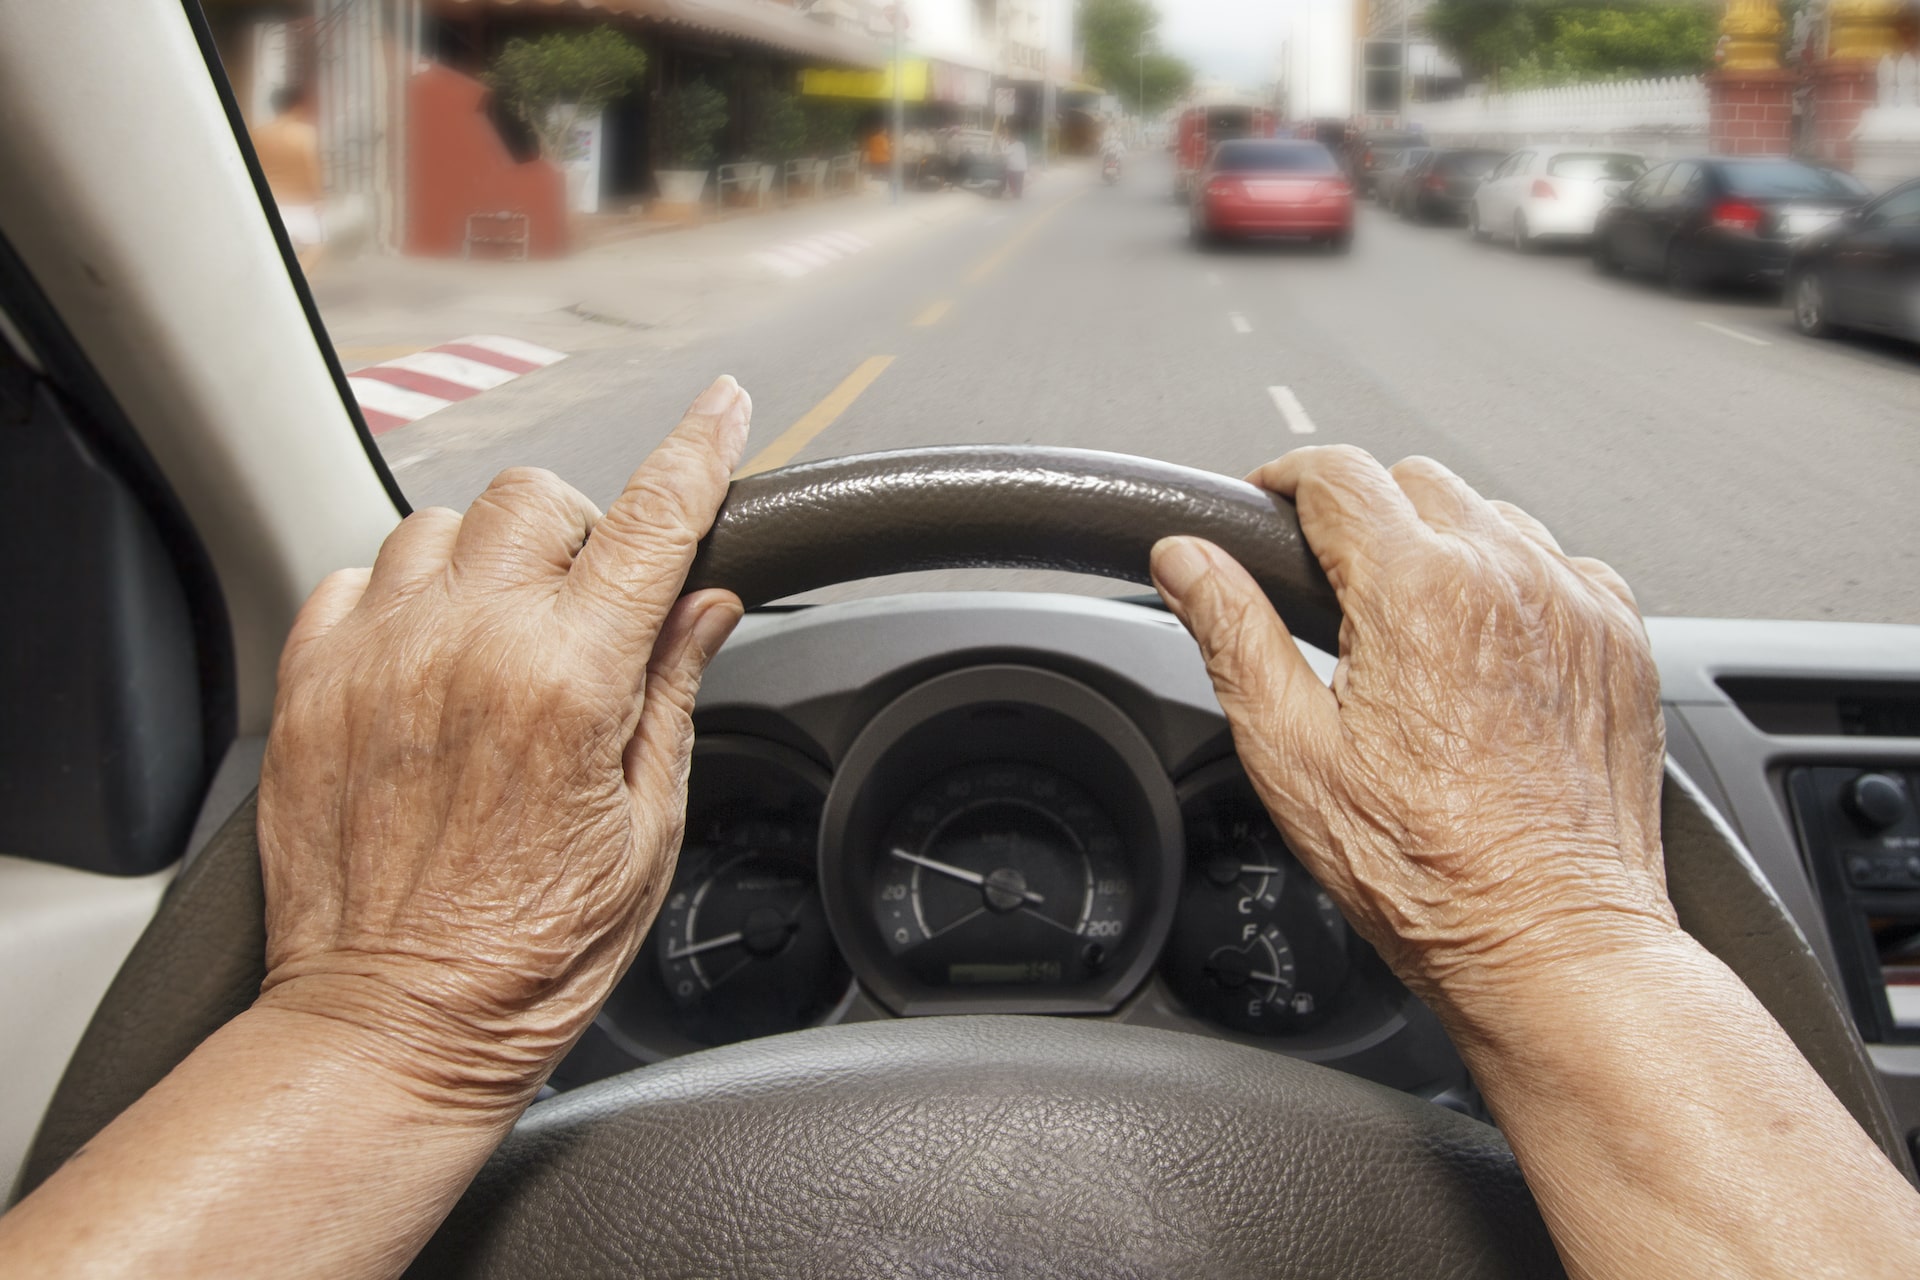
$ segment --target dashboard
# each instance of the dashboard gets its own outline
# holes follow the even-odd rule
[[[662,908],[633,966],[553,1083],[559,1089],[715,1045],[841,1021],[994,1013],[1113,1019],[1229,1039],[1325,1063],[1477,1114],[1470,1081],[1431,1014],[1400,985],[1294,857],[1243,773],[1197,653],[1177,623],[1157,607],[1072,596],[941,593],[752,614],[708,672],[699,701],[684,847]]]

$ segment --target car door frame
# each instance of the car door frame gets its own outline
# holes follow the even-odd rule
[[[1651,202],[1663,188],[1677,161],[1666,161],[1653,166],[1620,193],[1618,208],[1610,220],[1605,247],[1621,265],[1634,270],[1646,270],[1649,264],[1647,219]]]

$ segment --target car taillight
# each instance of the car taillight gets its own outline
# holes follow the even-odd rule
[[[1534,199],[1557,199],[1557,192],[1551,183],[1543,178],[1536,178],[1531,185],[1531,194]]]
[[[1757,234],[1764,212],[1758,207],[1744,201],[1728,199],[1717,202],[1711,210],[1711,223],[1717,229],[1750,235]]]
[[[1423,184],[1427,189],[1439,191],[1444,190],[1446,185],[1444,177],[1437,173],[1430,173],[1425,178]]]
[[[1344,199],[1350,197],[1352,188],[1349,183],[1343,179],[1316,181],[1311,194],[1311,199],[1317,201],[1331,201]]]
[[[1225,196],[1235,193],[1236,185],[1232,180],[1214,179],[1207,183],[1205,189],[1206,194],[1211,197]]]

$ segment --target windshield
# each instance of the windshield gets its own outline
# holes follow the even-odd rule
[[[1640,156],[1624,153],[1563,153],[1551,157],[1547,164],[1547,173],[1551,176],[1576,180],[1601,181],[1632,181],[1646,171],[1646,162]]]
[[[878,7],[729,0],[686,27],[656,4],[557,5],[491,0],[395,6],[406,22],[359,24],[356,0],[208,5],[240,111],[359,411],[410,502],[464,508],[508,465],[546,466],[603,506],[696,394],[721,372],[736,375],[755,401],[745,474],[858,452],[1006,442],[1137,454],[1235,477],[1296,446],[1353,444],[1390,461],[1425,453],[1542,519],[1570,551],[1614,564],[1652,614],[1920,620],[1919,541],[1920,357],[1889,318],[1880,336],[1803,337],[1785,297],[1787,255],[1863,189],[1853,178],[1757,158],[1722,162],[1734,193],[1810,199],[1773,237],[1708,226],[1713,258],[1657,221],[1615,223],[1627,198],[1585,201],[1536,177],[1619,183],[1725,151],[1711,97],[1719,7],[1686,0],[1585,0],[1520,8],[1454,1],[1361,7],[1320,4],[908,1],[899,77]],[[836,590],[832,596],[924,587],[1028,587],[1133,595],[1142,585],[1011,570],[958,570]],[[1779,74],[1784,132],[1738,146],[1784,152],[1828,136],[1792,114],[1811,65]],[[1347,183],[1247,182],[1231,210],[1206,204],[1208,163],[1248,175],[1345,174]],[[1751,103],[1736,108],[1743,134],[1772,119]]]
[[[1831,170],[1793,163],[1757,161],[1722,162],[1720,169],[1726,189],[1733,195],[1758,198],[1799,197],[1854,200],[1866,196],[1867,188],[1850,175]]]
[[[1230,142],[1220,146],[1214,161],[1214,169],[1225,172],[1284,172],[1314,174],[1333,174],[1339,172],[1339,166],[1330,151],[1317,144]]]

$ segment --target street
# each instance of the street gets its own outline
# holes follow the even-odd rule
[[[582,341],[535,322],[503,333],[568,350],[568,359],[379,437],[412,502],[464,507],[502,466],[548,466],[604,504],[689,400],[719,372],[733,372],[755,397],[749,470],[839,454],[949,443],[1022,442],[1133,452],[1236,475],[1298,444],[1353,443],[1388,461],[1416,452],[1439,458],[1486,494],[1515,502],[1544,520],[1571,553],[1603,557],[1628,577],[1646,613],[1920,622],[1920,351],[1892,344],[1801,339],[1771,297],[1675,298],[1654,282],[1601,278],[1580,251],[1528,255],[1472,242],[1461,228],[1406,225],[1365,204],[1350,256],[1285,244],[1196,251],[1161,155],[1136,155],[1116,187],[1074,167],[1043,176],[1020,202],[941,195],[942,215],[802,273],[744,272],[696,320],[631,322],[576,303],[567,317]],[[327,313],[349,370],[354,317]],[[1042,575],[957,575],[968,584],[1058,582]],[[680,237],[748,234],[731,224]],[[416,348],[459,336],[421,332]]]

